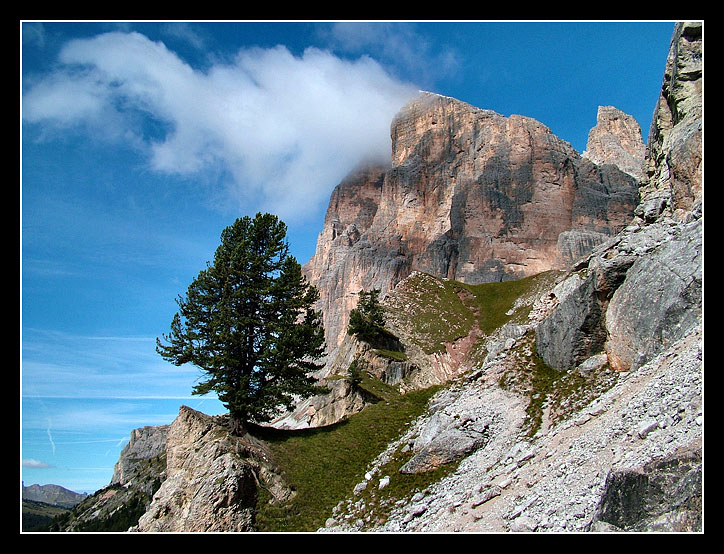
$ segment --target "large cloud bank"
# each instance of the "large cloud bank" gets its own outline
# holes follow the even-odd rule
[[[46,129],[81,129],[105,140],[120,140],[144,151],[154,171],[191,177],[209,172],[223,176],[227,203],[232,198],[239,209],[261,209],[271,211],[283,217],[301,217],[326,203],[332,187],[362,159],[372,157],[390,158],[390,123],[398,109],[416,93],[416,88],[393,79],[379,64],[367,56],[347,61],[321,49],[309,48],[300,56],[294,56],[284,47],[241,50],[231,62],[217,63],[203,70],[192,68],[162,43],[151,41],[142,34],[113,32],[67,43],[60,53],[57,70],[27,84],[22,106],[24,122],[43,124]]]

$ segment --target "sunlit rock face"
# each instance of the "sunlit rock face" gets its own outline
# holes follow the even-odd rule
[[[597,124],[589,133],[586,151],[582,155],[598,165],[613,164],[623,171],[630,174],[640,180],[643,175],[643,166],[645,155],[645,149],[639,124],[633,117],[612,106],[599,106],[597,116]]]
[[[686,222],[701,209],[703,190],[703,55],[702,22],[676,24],[667,60],[660,94],[653,116],[647,144],[647,153],[641,189],[642,203],[637,209],[637,214],[649,222],[663,215],[669,215]]]
[[[356,305],[358,291],[379,288],[384,293],[415,270],[470,283],[479,283],[515,279],[556,268],[563,268],[629,223],[638,200],[638,179],[609,162],[599,165],[584,157],[535,119],[516,115],[508,117],[451,98],[425,92],[399,112],[391,124],[392,149],[390,166],[369,167],[352,173],[333,193],[315,254],[304,270],[320,291],[329,348],[338,346],[345,334],[349,311]]]

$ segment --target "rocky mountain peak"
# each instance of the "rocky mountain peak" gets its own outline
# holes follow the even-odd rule
[[[320,289],[328,345],[334,350],[344,337],[348,313],[356,304],[358,291],[379,288],[384,294],[415,270],[472,284],[515,279],[557,268],[563,268],[629,223],[638,200],[638,180],[613,164],[598,165],[583,157],[536,119],[515,115],[508,117],[445,96],[423,93],[399,111],[391,125],[392,150],[390,167],[375,166],[355,171],[334,190],[315,254],[305,268],[310,281]]]
[[[645,154],[645,146],[642,139],[640,126],[633,117],[612,106],[600,106],[598,109],[596,126],[589,132],[587,148],[582,155],[598,165],[612,164],[640,180],[643,175],[643,165]]]

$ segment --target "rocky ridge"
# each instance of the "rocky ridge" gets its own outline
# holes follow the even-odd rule
[[[248,434],[243,437],[233,437],[228,432],[228,424],[223,417],[211,417],[183,406],[168,431],[165,447],[166,463],[164,480],[154,495],[149,507],[132,530],[142,532],[242,532],[253,531],[258,487],[262,487],[270,493],[272,502],[284,502],[294,494],[284,482],[272,460],[265,444]]]
[[[608,125],[601,147],[595,149],[606,163],[592,163],[536,120],[518,115],[507,117],[451,98],[429,93],[423,93],[402,109],[391,124],[392,150],[390,167],[369,167],[350,176],[333,193],[315,254],[305,267],[306,276],[320,291],[328,347],[333,351],[344,338],[349,311],[355,306],[358,290],[378,288],[385,294],[415,270],[472,284],[515,279],[553,269],[561,269],[628,224],[639,198],[637,179],[617,166],[619,151],[627,153],[626,167],[641,165],[644,156],[632,125]],[[605,110],[609,122],[613,122],[613,110]],[[622,112],[617,121],[631,121]]]

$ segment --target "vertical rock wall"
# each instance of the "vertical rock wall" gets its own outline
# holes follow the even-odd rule
[[[654,112],[648,140],[645,173],[641,189],[642,202],[636,214],[650,222],[662,215],[670,215],[680,220],[689,218],[691,213],[700,210],[703,197],[703,27],[701,21],[676,24],[667,60],[660,95]]]
[[[334,191],[314,258],[305,266],[306,273],[321,293],[328,345],[334,349],[344,336],[349,311],[356,305],[359,289],[380,288],[384,293],[415,270],[470,283],[479,283],[515,279],[557,268],[565,268],[571,261],[627,224],[639,199],[637,178],[611,164],[597,165],[581,155],[542,124],[530,118],[515,115],[508,117],[436,94],[423,93],[400,111],[391,124],[392,147],[391,168],[376,167],[354,173]],[[630,128],[626,128],[627,141],[634,142]],[[613,134],[608,130],[609,150]]]

